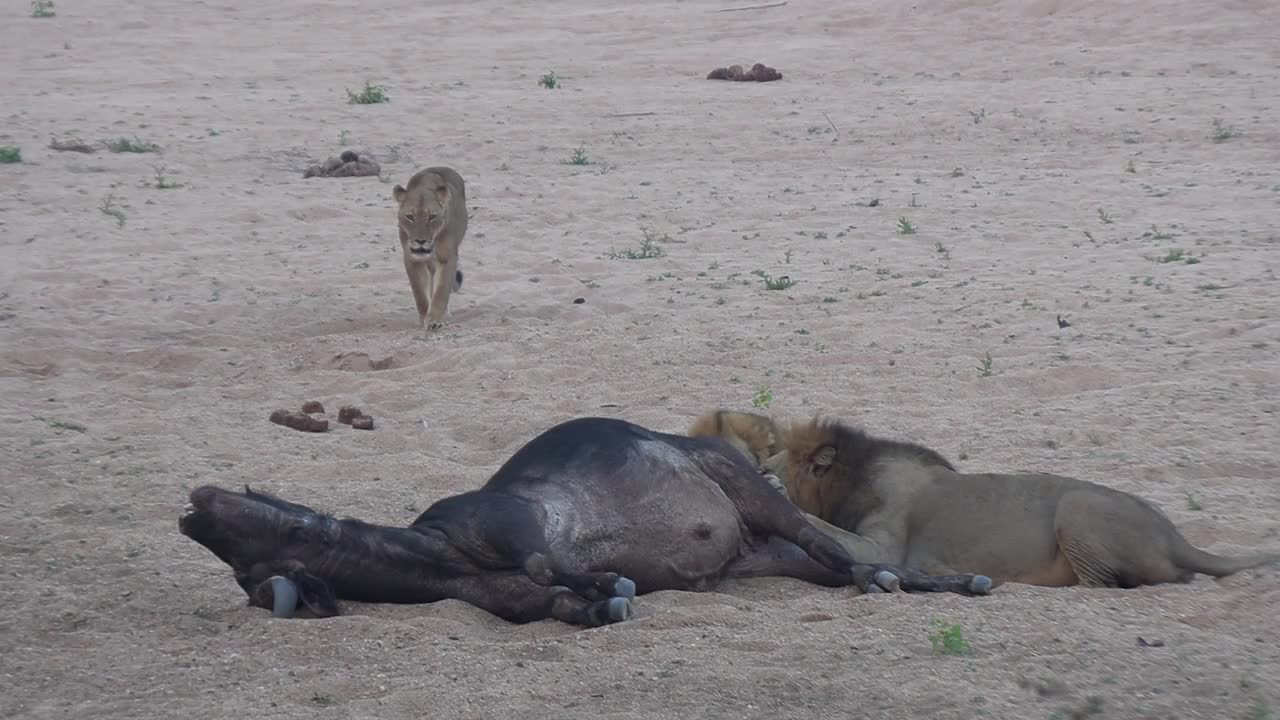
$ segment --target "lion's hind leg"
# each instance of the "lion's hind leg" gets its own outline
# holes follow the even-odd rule
[[[1188,582],[1194,574],[1182,570],[1173,563],[1168,545],[1168,536],[1157,527],[1146,508],[1139,507],[1133,499],[1086,490],[1069,492],[1061,498],[1055,516],[1055,532],[1060,550],[1066,557],[1080,585],[1094,587],[1127,588],[1170,582]]]

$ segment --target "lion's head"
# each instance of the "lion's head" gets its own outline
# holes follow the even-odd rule
[[[450,192],[445,179],[434,173],[425,173],[414,176],[409,182],[407,189],[397,184],[393,190],[393,197],[398,205],[398,221],[401,234],[402,249],[413,259],[425,261],[433,254],[436,239],[449,220],[448,213]]]

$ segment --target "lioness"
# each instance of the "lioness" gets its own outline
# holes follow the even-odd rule
[[[724,440],[741,452],[759,468],[764,469],[767,461],[781,450],[780,443],[781,431],[772,419],[758,414],[730,411],[721,409],[698,418],[686,433],[689,437],[717,437]]]
[[[440,166],[423,169],[410,178],[406,188],[397,184],[393,190],[393,197],[398,204],[398,227],[404,262],[419,316],[419,326],[434,330],[444,326],[450,294],[461,289],[464,275],[459,268],[459,247],[465,235],[468,223],[464,180],[454,169]]]
[[[769,418],[738,412],[756,420],[720,421],[720,429],[756,425],[752,435],[740,435],[734,447],[760,437],[759,426],[774,426],[776,445],[752,444],[748,459],[777,450],[758,466],[781,476],[785,492],[813,523],[863,561],[902,564],[930,574],[981,573],[998,583],[1015,582],[1045,586],[1133,587],[1191,580],[1196,572],[1218,577],[1280,560],[1280,552],[1239,558],[1215,556],[1191,546],[1162,512],[1136,496],[1087,481],[1050,474],[961,473],[939,453],[919,445],[876,437],[837,421],[803,420],[780,432]],[[714,413],[696,421],[690,432],[704,434]]]

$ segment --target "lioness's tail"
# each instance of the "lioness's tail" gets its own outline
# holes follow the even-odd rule
[[[460,269],[456,269],[455,273],[452,291],[455,293],[460,291],[463,283],[463,273]]]
[[[1220,556],[1198,549],[1185,541],[1175,544],[1172,560],[1176,565],[1184,570],[1219,577],[1230,575],[1239,571],[1264,565],[1280,562],[1280,553],[1266,553],[1240,557]]]

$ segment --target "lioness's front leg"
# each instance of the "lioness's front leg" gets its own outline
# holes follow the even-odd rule
[[[434,265],[431,279],[431,288],[430,307],[428,313],[428,329],[438,329],[444,325],[449,300],[453,285],[455,262],[451,260],[438,260]]]
[[[430,306],[429,298],[430,278],[429,270],[426,262],[416,262],[405,256],[404,263],[415,302],[419,317],[419,327],[423,326],[427,317]]]

